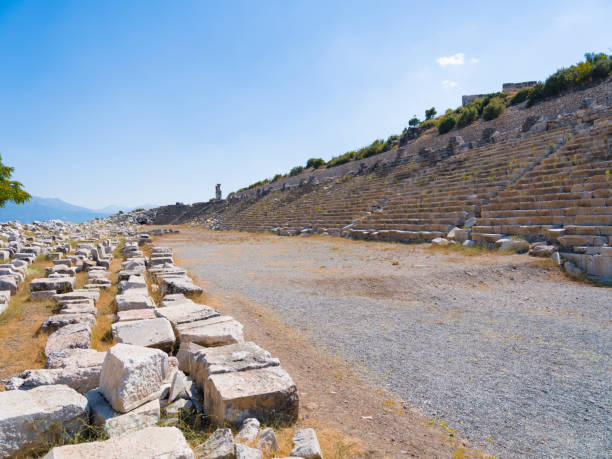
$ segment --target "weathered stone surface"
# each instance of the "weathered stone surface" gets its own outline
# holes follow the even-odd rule
[[[140,346],[151,347],[165,350],[169,350],[175,345],[175,336],[171,325],[169,321],[163,318],[156,318],[144,320],[117,322],[111,325],[112,334],[120,343],[131,344]]]
[[[104,429],[110,438],[122,435],[142,429],[146,427],[154,426],[160,421],[160,404],[158,399],[156,399],[144,404],[129,412],[124,414],[119,414],[107,420],[105,424]]]
[[[165,407],[166,415],[169,417],[178,417],[181,412],[188,412],[194,409],[193,403],[187,399],[179,398]]]
[[[6,291],[7,290],[11,292],[11,295],[15,295],[17,292],[18,286],[18,282],[16,278],[12,276],[0,276],[0,290]]]
[[[270,421],[292,423],[297,420],[299,405],[299,398],[295,384],[289,375],[278,366],[254,370],[210,375],[205,384],[205,410],[214,421],[219,423],[228,422],[235,425],[240,425],[245,419],[253,417],[263,422]]]
[[[62,277],[60,278],[47,278],[33,279],[30,283],[30,291],[37,291],[54,290],[59,293],[71,292],[75,289],[76,285],[76,277]]]
[[[178,325],[175,327],[178,333],[180,342],[189,341],[204,346],[218,346],[243,342],[242,325],[230,316],[220,316],[211,319],[188,323]]]
[[[236,443],[236,459],[262,459],[263,455],[261,451],[257,449],[249,447],[240,443]]]
[[[192,282],[190,278],[184,277],[179,278],[166,278],[162,279],[161,284],[162,291],[164,295],[169,294],[177,293],[181,293],[185,295],[199,295],[203,293],[203,289]]]
[[[138,320],[155,319],[156,317],[154,309],[131,309],[118,312],[116,316],[116,321],[119,322]]]
[[[102,367],[100,378],[100,391],[115,410],[124,413],[129,411],[160,396],[156,393],[161,390],[168,370],[168,356],[163,351],[144,347],[125,344],[117,344],[108,351]]]
[[[47,357],[52,354],[67,349],[78,348],[85,349],[90,348],[91,340],[91,330],[88,324],[78,323],[76,324],[70,324],[58,329],[49,336],[45,347],[45,354]]]
[[[43,331],[53,331],[66,325],[83,323],[92,327],[96,324],[96,319],[95,315],[86,313],[87,314],[80,313],[75,314],[59,314],[47,317],[43,322],[41,327]]]
[[[194,322],[220,316],[220,314],[213,309],[207,306],[191,302],[191,304],[186,304],[180,303],[176,305],[169,306],[155,309],[155,313],[158,317],[162,317],[167,319],[175,326],[180,324]]]
[[[136,293],[128,293],[116,296],[115,300],[117,307],[117,311],[123,311],[135,309],[155,309],[155,304],[152,298],[145,292],[144,294]]]
[[[45,457],[45,459],[123,459],[127,458],[150,459],[194,459],[194,455],[182,433],[176,427],[148,427],[137,431],[99,442],[84,443],[53,448]]]
[[[250,370],[280,365],[279,360],[271,357],[270,353],[255,344],[250,342],[207,348],[203,348],[196,353],[194,357],[194,364],[191,368],[191,375],[197,386],[203,389],[205,398],[206,398],[205,382],[211,374],[225,373]]]
[[[67,386],[82,394],[84,394],[98,386],[101,368],[101,366],[94,366],[82,368],[71,366],[71,367],[51,369],[37,369],[27,370],[21,373],[18,378],[12,378],[7,385],[7,389],[29,389],[41,386],[62,384]]]
[[[275,434],[272,428],[269,427],[262,430],[259,437],[257,444],[258,448],[262,449],[262,450],[270,452],[278,450],[278,442]]]
[[[52,298],[58,293],[54,290],[44,290],[42,291],[30,292],[30,297],[35,300],[41,299]]]
[[[171,381],[170,391],[169,393],[168,402],[171,403],[177,399],[180,396],[186,392],[186,381],[184,373],[179,370],[175,371]]]
[[[260,427],[260,423],[257,419],[253,418],[248,418],[243,421],[239,431],[236,436],[236,440],[247,443],[250,442],[255,441],[259,434]]]
[[[188,374],[192,373],[194,367],[192,366],[195,361],[195,356],[199,350],[205,349],[204,347],[194,343],[188,341],[180,342],[180,347],[178,351],[176,356],[179,364],[179,369],[184,372]]]
[[[498,239],[495,243],[496,248],[503,250],[513,251],[519,253],[524,253],[528,252],[529,248],[529,243],[524,240],[518,240],[507,238],[501,238],[503,239]]]
[[[195,450],[199,458],[206,459],[235,459],[236,457],[234,438],[230,429],[218,429],[201,445],[197,446]]]
[[[67,293],[54,295],[54,299],[61,305],[64,301],[71,300],[91,300],[96,301],[99,299],[100,293],[95,291],[80,289]]]
[[[82,349],[76,348],[74,349],[67,349],[51,354],[47,357],[46,368],[50,369],[55,368],[59,368],[76,367],[80,368],[93,367],[101,367],[104,361],[107,352],[102,352],[91,349]]]
[[[87,399],[69,387],[62,385],[50,385],[38,387],[27,391],[19,390],[0,392],[0,457],[8,457],[18,454],[25,456],[40,448],[57,441],[63,436],[71,436],[85,429],[88,421]]]
[[[301,457],[305,459],[324,459],[321,450],[315,431],[311,428],[307,428],[305,429],[301,429],[296,431],[293,438],[294,447],[291,452],[292,457],[293,456]]]

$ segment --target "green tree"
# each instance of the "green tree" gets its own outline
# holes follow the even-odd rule
[[[14,171],[14,167],[5,166],[0,155],[0,207],[4,207],[7,202],[11,201],[17,204],[23,204],[31,199],[31,195],[21,188],[24,186],[19,182],[10,180]]]
[[[325,165],[325,161],[323,159],[319,158],[311,158],[306,162],[306,167],[308,168],[312,167],[312,168],[316,169],[324,165]]]
[[[408,124],[413,127],[418,125],[419,123],[420,125],[420,121],[415,115],[410,119]]]
[[[435,117],[437,113],[435,108],[433,107],[431,107],[431,108],[425,111],[425,121],[427,121],[434,118]]]

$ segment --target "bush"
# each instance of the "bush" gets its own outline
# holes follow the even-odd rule
[[[426,130],[438,126],[439,121],[434,119],[430,119],[421,123],[420,128],[424,130]]]
[[[311,158],[307,161],[306,166],[306,168],[312,168],[316,169],[324,165],[325,165],[325,161],[323,159],[319,158]]]
[[[524,88],[516,93],[512,98],[510,101],[510,105],[515,105],[523,102],[527,100],[528,99],[531,88]]]
[[[408,122],[409,126],[413,127],[419,125],[420,121],[416,116],[415,114]]]
[[[456,126],[459,128],[464,127],[470,124],[478,118],[479,116],[478,104],[470,103],[464,107],[460,107],[457,111],[458,115],[459,115],[456,122]]]
[[[354,152],[349,152],[342,155],[333,158],[329,161],[327,163],[327,167],[329,168],[344,164],[354,159]]]
[[[433,107],[431,107],[431,108],[425,111],[425,121],[427,121],[433,119],[436,115],[436,109]]]
[[[500,116],[505,110],[505,104],[502,98],[496,98],[491,99],[488,104],[484,107],[483,112],[483,119],[487,121],[492,120]]]
[[[281,174],[277,174],[272,178],[271,183],[273,183],[277,181],[283,177],[283,175]]]
[[[302,166],[297,166],[293,168],[292,168],[290,172],[290,176],[294,176],[298,174],[304,170],[304,167]]]
[[[448,114],[441,118],[441,119],[438,125],[438,128],[439,134],[444,134],[448,132],[454,127],[456,123],[455,119],[452,114]]]

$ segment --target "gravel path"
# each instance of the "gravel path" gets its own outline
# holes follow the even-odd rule
[[[504,256],[468,257],[431,251],[422,246],[356,242],[330,237],[292,238],[234,233],[212,233],[189,230],[167,242],[176,249],[176,254],[193,273],[216,290],[236,291],[281,314],[286,322],[312,336],[334,352],[363,368],[364,373],[431,417],[444,422],[476,446],[500,457],[608,457],[612,447],[612,290],[570,283],[554,270],[543,270],[538,261],[526,256]]]

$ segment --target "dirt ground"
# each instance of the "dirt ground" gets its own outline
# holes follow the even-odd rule
[[[545,456],[600,456],[610,449],[610,366],[611,340],[610,290],[571,282],[550,265],[524,255],[475,254],[432,250],[425,246],[362,242],[329,237],[283,238],[272,235],[209,231],[183,227],[180,234],[162,237],[157,243],[173,247],[177,263],[187,268],[206,290],[206,302],[226,314],[232,315],[244,324],[246,338],[256,342],[276,356],[296,381],[301,395],[300,425],[315,426],[324,438],[342,436],[336,457],[352,457],[365,450],[373,457],[462,457],[482,454],[474,448],[505,457]]]

